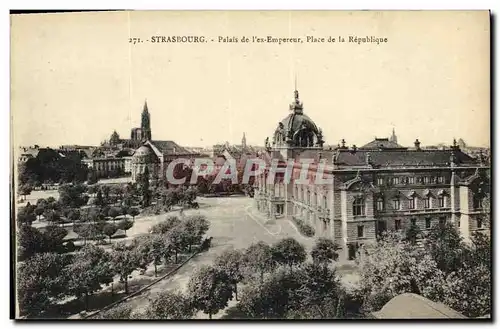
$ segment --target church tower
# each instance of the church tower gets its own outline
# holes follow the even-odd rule
[[[241,142],[242,148],[246,149],[247,148],[246,139],[245,132],[243,132],[243,136]]]
[[[395,133],[395,129],[393,128],[391,137],[389,139],[390,142],[397,143],[397,137]]]
[[[147,141],[152,139],[151,133],[150,120],[150,115],[148,110],[147,101],[145,101],[143,110],[141,118],[141,127],[142,141]]]

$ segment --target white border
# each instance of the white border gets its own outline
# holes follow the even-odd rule
[[[321,1],[317,0],[299,1],[292,0],[284,1],[261,0],[245,1],[214,1],[210,2],[201,0],[170,1],[161,3],[154,1],[137,1],[123,0],[118,2],[105,0],[69,1],[10,1],[2,1],[3,15],[0,16],[1,36],[2,40],[1,61],[3,65],[2,90],[2,98],[1,125],[0,132],[3,136],[0,140],[4,154],[9,154],[0,161],[0,177],[2,213],[1,223],[3,227],[2,233],[1,264],[3,269],[1,273],[2,278],[1,309],[3,313],[1,328],[14,326],[14,321],[7,320],[9,316],[9,286],[10,282],[9,249],[10,230],[9,226],[10,210],[10,185],[10,143],[9,78],[9,32],[8,9],[97,9],[134,9],[138,10],[167,9],[228,9],[232,10],[281,9],[301,9],[308,10],[317,9],[344,10],[353,9],[420,10],[424,9],[433,10],[452,10],[491,9],[494,15],[500,13],[500,1],[496,0],[454,1],[423,0],[417,1],[376,1],[370,0],[334,1]],[[98,328],[117,327],[122,323],[92,323],[93,327]],[[273,322],[268,324],[260,323],[252,324],[263,328],[279,325],[279,323]],[[181,325],[194,328],[208,323],[186,323]],[[343,323],[321,323],[329,326],[342,327],[348,325]],[[498,133],[494,132],[495,156],[498,143]],[[427,327],[437,327],[440,323],[422,323]],[[499,88],[496,84],[492,92],[498,95]],[[453,326],[471,326],[466,323],[461,325],[454,322]],[[495,224],[495,236],[498,236],[498,224]],[[144,324],[134,322],[134,326],[144,327]],[[496,192],[494,197],[497,205],[499,197]],[[373,321],[356,324],[366,324],[374,325]],[[309,323],[296,324],[305,328]],[[495,251],[495,264],[498,257],[499,252]],[[497,25],[494,34],[498,40]],[[156,326],[165,326],[165,323],[157,323]],[[498,290],[499,285],[496,281],[494,287]],[[495,186],[497,186],[497,175],[495,175]],[[285,325],[295,325],[288,321]],[[498,63],[498,51],[495,57]],[[168,324],[168,326],[177,326],[177,324]],[[495,299],[495,310],[498,303]],[[60,324],[66,326],[68,322]]]

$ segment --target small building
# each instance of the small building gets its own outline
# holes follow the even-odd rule
[[[376,319],[467,319],[467,317],[460,313],[441,303],[434,302],[422,296],[411,293],[404,293],[393,298],[383,306],[381,310],[371,313],[372,317]]]

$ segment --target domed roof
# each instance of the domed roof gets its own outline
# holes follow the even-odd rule
[[[305,128],[312,130],[315,134],[318,134],[318,129],[315,123],[306,115],[302,113],[290,113],[288,116],[281,121],[285,129],[290,130],[294,132],[299,130],[300,129],[305,126]]]
[[[158,158],[154,152],[151,148],[145,145],[143,145],[137,149],[134,153],[132,157],[133,160],[137,160],[141,159],[148,160],[155,162],[158,161]]]

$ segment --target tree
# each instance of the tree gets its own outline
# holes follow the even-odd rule
[[[171,229],[181,224],[181,222],[178,217],[174,216],[168,216],[165,221],[159,223],[153,226],[151,232],[155,234],[164,234],[168,233]]]
[[[325,268],[319,264],[309,263],[295,271],[291,272],[282,267],[273,273],[260,285],[247,285],[243,290],[241,299],[235,310],[244,318],[283,318],[316,319],[329,319],[342,317],[344,313],[343,299],[344,295],[339,279],[333,269]]]
[[[251,245],[246,249],[244,257],[245,265],[251,273],[260,273],[260,281],[262,285],[264,278],[264,274],[271,271],[275,266],[276,264],[273,258],[272,248],[268,245],[261,241]]]
[[[75,222],[79,220],[81,215],[79,210],[77,209],[73,209],[71,210],[70,210],[67,217],[69,217],[67,218],[73,222],[73,226],[75,223]]]
[[[45,210],[45,208],[41,206],[37,206],[37,207],[34,212],[37,217],[38,220],[40,220]]]
[[[464,255],[464,242],[457,229],[451,223],[447,223],[444,225],[436,225],[431,229],[424,242],[425,248],[437,264],[438,268],[447,274],[458,270],[462,263]]]
[[[212,315],[225,308],[232,297],[233,289],[228,277],[224,271],[210,266],[203,266],[192,275],[188,283],[188,288],[189,298],[194,308],[201,311],[209,315],[209,319],[212,319]]]
[[[118,226],[113,223],[107,223],[103,226],[102,231],[102,233],[107,236],[109,237],[109,241],[111,244],[111,237],[117,232],[118,228]]]
[[[35,253],[44,252],[45,250],[44,241],[44,237],[42,233],[37,229],[31,226],[24,225],[20,227],[18,233],[18,237],[17,241],[18,245],[18,256],[23,259],[33,256]]]
[[[31,194],[32,190],[32,186],[28,184],[24,184],[19,187],[19,194],[24,198],[22,199],[26,200],[26,195],[27,195]]]
[[[151,192],[149,189],[149,171],[147,165],[143,173],[140,177],[140,179],[139,183],[141,192],[142,200],[143,207],[146,207],[150,205],[151,197]]]
[[[446,276],[438,267],[434,259],[426,251],[411,244],[400,235],[394,232],[388,232],[372,246],[367,247],[364,255],[359,261],[361,290],[364,297],[364,308],[368,311],[379,309],[392,298],[402,293],[415,293],[433,300],[440,300],[442,296],[442,287]]]
[[[244,288],[238,307],[248,318],[285,318],[289,310],[297,307],[302,296],[298,293],[301,289],[302,275],[301,271],[290,272],[280,269],[267,278],[261,285],[249,285]]]
[[[306,264],[300,271],[301,287],[297,292],[298,299],[293,308],[294,317],[310,319],[319,319],[338,318],[344,316],[343,297],[344,293],[339,279],[335,271],[327,267],[320,263]]]
[[[92,237],[94,233],[94,229],[93,224],[89,223],[85,223],[83,224],[75,224],[73,228],[73,231],[80,237],[84,238],[84,245],[86,245],[87,239],[91,238]]]
[[[64,239],[68,233],[67,229],[54,225],[48,225],[43,233],[44,241],[44,250],[50,252],[55,252],[61,250]]]
[[[226,250],[215,259],[214,265],[225,272],[228,277],[230,281],[234,286],[235,297],[238,301],[237,284],[243,279],[243,275],[242,271],[243,267],[244,255],[242,251],[236,250]]]
[[[152,244],[150,235],[141,236],[135,237],[132,241],[131,247],[137,254],[139,259],[138,266],[144,273],[146,270],[149,265],[153,260],[151,253]]]
[[[121,214],[121,209],[115,207],[111,207],[108,213],[108,216],[112,218],[113,222],[115,222],[116,217],[120,216]]]
[[[119,275],[120,279],[125,285],[125,293],[128,294],[128,276],[135,270],[139,268],[139,264],[140,258],[138,254],[134,248],[125,244],[121,242],[115,245],[111,254],[111,264],[115,271],[115,273]]]
[[[135,217],[140,213],[138,209],[136,208],[129,208],[128,213],[131,217],[132,215],[132,217],[135,222]]]
[[[98,206],[104,206],[105,204],[104,197],[103,199],[102,191],[99,189],[96,194],[95,205]]]
[[[98,186],[96,185],[89,185],[87,188],[87,192],[90,196],[94,196],[92,195],[96,194],[97,190],[98,190]]]
[[[44,216],[46,220],[47,221],[54,224],[60,222],[60,216],[59,212],[51,209],[47,209],[44,213]]]
[[[179,292],[173,291],[163,291],[150,300],[145,312],[144,317],[148,319],[190,319],[194,315],[194,311],[188,298]]]
[[[60,274],[64,272],[64,268],[68,262],[67,257],[53,253],[41,253],[34,256],[26,261],[19,264],[19,268],[17,274],[17,299],[21,315],[35,316],[44,312],[51,304],[53,300],[62,296],[66,290],[66,285],[65,276]]]
[[[147,259],[153,262],[155,274],[155,278],[157,275],[157,266],[161,264],[163,258],[166,262],[170,257],[170,247],[166,241],[165,236],[157,234],[152,235],[148,236],[145,242],[146,247]]]
[[[469,317],[479,317],[487,314],[491,314],[491,286],[491,242],[488,236],[482,233],[474,232],[471,238],[471,244],[466,246],[464,253],[465,256],[460,268],[455,272],[450,273],[446,279],[446,284],[444,285],[443,302],[456,310]]]
[[[185,232],[188,246],[188,251],[191,252],[192,245],[199,244],[205,234],[209,228],[209,223],[204,216],[193,216],[188,218],[182,222],[183,228]]]
[[[34,220],[35,222],[36,218],[36,215],[34,211],[32,211],[31,207],[26,206],[26,207],[19,208],[17,216],[17,224],[20,225],[27,225],[31,226]]]
[[[87,192],[86,186],[82,184],[64,184],[59,189],[59,201],[63,207],[76,208],[80,207],[86,204],[88,200],[88,196],[84,194]]]
[[[89,296],[95,292],[101,290],[101,285],[112,282],[113,274],[110,261],[110,256],[103,249],[93,245],[87,245],[75,256],[71,264],[68,266],[67,271],[69,279],[68,290],[76,296],[78,297],[85,296],[85,310],[88,310],[88,306]]]
[[[174,252],[175,258],[175,263],[179,262],[178,261],[178,254],[184,250],[187,245],[187,240],[186,233],[184,229],[184,228],[179,225],[175,226],[171,229],[171,230],[166,233],[166,238],[168,242],[169,246],[170,245]]]
[[[96,316],[93,318],[100,320],[122,320],[135,319],[135,318],[132,307],[130,305],[126,304],[121,304],[117,306],[105,311],[100,313]]]
[[[293,238],[285,238],[280,241],[272,247],[273,257],[277,263],[284,265],[288,265],[291,271],[292,267],[301,263],[305,261],[306,257],[306,252],[304,246],[303,246]]]
[[[338,245],[334,243],[331,239],[323,238],[319,238],[311,251],[311,255],[314,263],[323,265],[324,267],[328,266],[330,262],[338,260],[338,255],[337,250],[340,249]]]
[[[118,228],[125,231],[125,235],[127,231],[128,230],[133,227],[134,223],[131,221],[127,219],[122,219],[118,224]]]
[[[406,240],[412,244],[416,244],[418,239],[420,239],[422,234],[421,230],[419,228],[416,224],[413,224],[407,229],[406,234]]]

